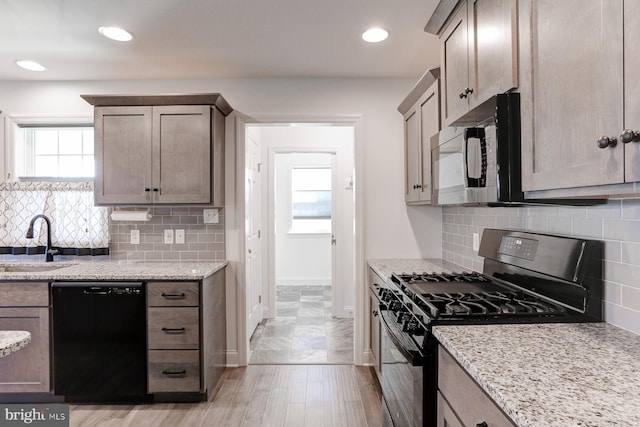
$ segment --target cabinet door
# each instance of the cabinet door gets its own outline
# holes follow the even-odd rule
[[[640,45],[632,34],[634,34],[640,26],[640,1],[624,1],[624,26],[627,35],[632,36],[625,39],[624,53],[625,63],[625,117],[624,124],[625,128],[635,131],[640,131],[640,79],[638,79],[637,74],[640,69]],[[625,182],[635,182],[640,181],[640,141],[624,144],[625,156]]]
[[[525,191],[541,190],[621,183],[624,177],[623,154],[622,144],[602,149],[598,148],[597,141],[603,136],[618,137],[623,125],[623,73],[622,0],[529,0],[520,2],[520,79],[522,122],[522,184]]]
[[[0,330],[23,330],[31,333],[31,342],[23,348],[5,357],[0,359],[0,393],[33,392],[50,392],[50,364],[49,341],[49,308],[41,308],[21,307],[19,308],[0,308]]]
[[[468,99],[465,91],[469,86],[468,30],[467,25],[467,7],[465,2],[452,18],[446,30],[441,37],[441,63],[443,83],[443,89],[442,122],[445,127],[463,115],[468,111]]]
[[[432,190],[431,161],[431,137],[440,131],[440,110],[439,81],[436,81],[425,93],[419,101],[420,123],[420,147],[419,174],[420,178],[418,190],[419,194],[418,199],[421,202],[430,202]]]
[[[517,71],[517,7],[516,0],[469,0],[468,6],[469,58],[469,88],[473,91],[469,95],[469,108],[474,108],[495,95],[509,90],[518,86]]]
[[[437,394],[437,427],[464,427],[464,426],[457,417],[453,410],[445,400],[439,391]]]
[[[419,164],[420,158],[419,154],[420,146],[420,115],[415,105],[409,110],[405,116],[404,130],[405,140],[405,203],[417,201],[419,194],[416,187],[419,181]]]
[[[152,111],[151,107],[95,107],[95,204],[124,204],[151,203],[151,153]]]
[[[164,106],[153,108],[153,176],[152,180],[154,184],[154,203],[211,203],[211,106]]]

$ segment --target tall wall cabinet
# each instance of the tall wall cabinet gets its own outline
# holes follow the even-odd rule
[[[405,202],[409,204],[430,204],[432,189],[431,182],[431,149],[430,138],[440,131],[440,87],[438,78],[440,73],[438,68],[426,72],[398,108],[404,119]]]
[[[198,95],[123,96],[82,95],[84,99],[95,106],[95,201],[97,205],[140,204],[211,204],[221,207],[224,203],[224,117],[233,110],[219,94]]]

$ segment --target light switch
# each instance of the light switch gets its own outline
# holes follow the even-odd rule
[[[184,244],[185,242],[185,230],[183,229],[179,229],[175,230],[175,243],[178,244]]]
[[[135,229],[130,231],[130,244],[136,245],[140,244],[140,230]]]
[[[164,243],[167,244],[173,244],[174,242],[174,233],[172,229],[168,229],[164,230]]]
[[[219,223],[219,210],[217,209],[204,209],[203,212],[203,222],[206,224],[215,224]]]

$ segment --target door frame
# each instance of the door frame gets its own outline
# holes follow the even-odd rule
[[[354,363],[361,366],[368,361],[365,355],[365,327],[364,323],[367,292],[365,281],[366,266],[364,249],[363,220],[364,202],[363,198],[364,158],[364,127],[362,115],[297,115],[293,114],[281,115],[246,115],[235,111],[226,118],[227,125],[225,157],[226,170],[225,175],[225,239],[227,259],[226,305],[227,311],[227,366],[247,366],[249,357],[249,338],[246,332],[246,318],[245,255],[246,251],[244,235],[244,190],[245,146],[246,128],[248,124],[326,123],[345,124],[353,126],[354,132],[354,184],[353,188],[355,192],[354,213],[355,218],[354,241],[355,262],[354,271],[355,304],[354,309]]]

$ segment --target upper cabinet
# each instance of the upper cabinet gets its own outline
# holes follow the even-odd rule
[[[440,130],[440,100],[439,69],[434,69],[426,72],[411,92],[397,109],[404,115],[405,196],[406,204],[430,204],[432,188],[431,183],[431,161],[430,138]]]
[[[528,191],[621,183],[624,179],[624,149],[617,139],[623,127],[623,19],[622,0],[603,0],[586,2],[578,0],[560,2],[521,1],[522,82],[521,86],[522,112],[523,190]]]
[[[623,27],[629,35],[640,22],[640,1],[592,0],[542,1],[522,0],[520,4],[521,52],[522,168],[523,190],[528,191],[546,190],[616,184],[640,180],[640,138],[632,132],[624,133],[625,129],[640,130],[640,83],[635,75],[640,63],[640,47],[633,38],[623,37]],[[583,195],[607,195],[616,190],[595,187]]]
[[[443,126],[465,122],[472,123],[476,121],[474,109],[496,94],[506,92],[518,86],[517,47],[517,0],[468,0],[459,3],[453,13],[446,21],[446,25],[441,25],[447,13],[434,13],[425,30],[439,35],[441,44],[442,94],[442,118]],[[456,3],[449,1],[442,1],[438,8],[454,7]]]
[[[224,117],[232,110],[219,94],[200,95],[146,96],[82,96],[87,101],[95,106],[95,203],[99,205],[138,204],[208,204],[224,206]]]

